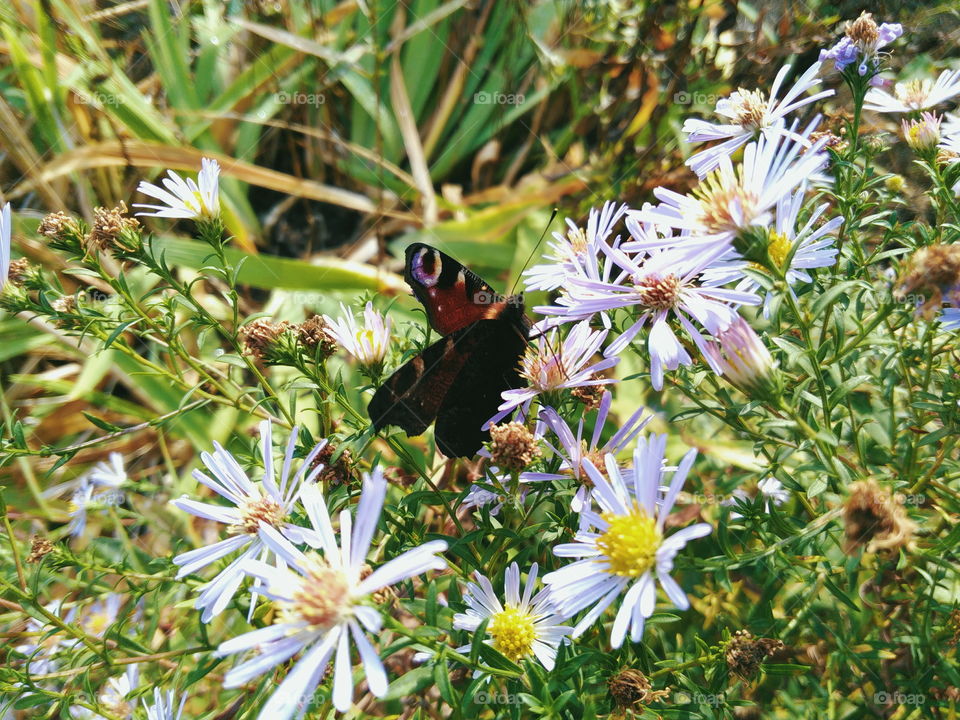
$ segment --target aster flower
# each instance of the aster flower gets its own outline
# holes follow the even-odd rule
[[[941,139],[941,118],[931,112],[922,112],[919,119],[903,120],[901,124],[904,138],[910,148],[922,155],[934,151]]]
[[[955,97],[960,94],[960,70],[944,70],[934,82],[925,77],[895,84],[893,94],[876,87],[869,89],[864,100],[864,108],[878,112],[887,113],[897,112],[901,113],[916,112],[932,108]]]
[[[771,400],[779,395],[780,389],[776,374],[776,364],[760,338],[743,317],[738,317],[733,323],[717,334],[717,342],[708,345],[706,351],[711,359],[711,365],[718,368],[720,374],[749,397]]]
[[[770,512],[771,505],[778,506],[789,500],[790,495],[789,491],[785,489],[780,481],[771,476],[760,481],[757,485],[757,496],[764,499],[764,512]],[[722,502],[721,505],[734,505],[737,498],[749,502],[753,499],[745,490],[739,488],[733,492],[733,496]],[[730,514],[731,519],[739,519],[743,515],[733,510]]]
[[[135,213],[139,216],[148,216],[168,218],[199,219],[211,220],[219,217],[220,212],[219,195],[219,179],[220,167],[217,161],[209,158],[201,158],[201,170],[196,181],[190,178],[184,179],[172,170],[168,170],[168,177],[162,180],[163,187],[142,180],[136,190],[159,201],[164,205],[133,204],[133,208],[142,208],[155,211]]]
[[[843,216],[838,216],[816,227],[829,206],[826,202],[816,208],[805,223],[798,229],[798,217],[806,201],[806,186],[802,185],[792,193],[779,198],[776,207],[775,222],[769,233],[767,252],[770,263],[781,270],[788,286],[803,282],[812,282],[812,277],[806,270],[835,265],[838,252],[831,235],[843,224]],[[736,286],[740,291],[755,292],[762,288],[756,279],[747,276]],[[764,298],[763,317],[769,317],[774,294],[767,293]],[[792,286],[789,291],[796,298]]]
[[[377,610],[370,606],[370,596],[382,588],[446,566],[436,554],[446,550],[446,541],[432,541],[407,551],[365,576],[366,560],[382,509],[388,484],[378,467],[371,476],[364,474],[362,494],[354,519],[347,509],[340,513],[339,546],[325,501],[315,485],[304,488],[301,499],[314,530],[321,541],[322,555],[313,551],[303,553],[271,525],[260,523],[260,537],[286,565],[278,568],[258,560],[247,560],[244,569],[265,584],[264,594],[278,606],[274,624],[221,643],[216,654],[221,657],[255,649],[257,656],[233,668],[226,674],[225,687],[239,687],[303,651],[262,709],[259,716],[260,720],[283,720],[304,715],[310,704],[304,700],[312,696],[332,656],[336,655],[333,671],[332,692],[334,706],[343,713],[351,708],[353,689],[350,637],[356,644],[370,692],[380,698],[387,692],[388,683],[382,662],[365,633],[378,634],[383,623]]]
[[[525,472],[520,475],[520,481],[525,483],[563,479],[572,476],[580,485],[571,504],[573,510],[578,513],[589,503],[589,478],[583,468],[583,461],[589,458],[595,466],[603,466],[602,457],[606,454],[617,456],[652,419],[652,415],[644,416],[647,408],[639,407],[604,444],[600,445],[602,432],[606,425],[612,401],[612,393],[604,392],[597,410],[592,433],[588,439],[583,438],[584,418],[580,419],[575,435],[566,422],[553,408],[545,408],[541,413],[541,419],[557,438],[559,448],[546,441],[548,445],[561,460],[558,473],[534,472]]]
[[[108,629],[116,622],[119,611],[124,599],[120,594],[110,593],[93,603],[90,607],[80,611],[78,621],[80,628],[88,635],[96,637],[103,637]],[[72,638],[65,641],[65,644],[75,645],[80,641]]]
[[[485,424],[484,428],[497,423],[518,407],[526,417],[533,399],[543,394],[551,394],[560,390],[613,383],[615,379],[598,377],[599,373],[612,367],[618,362],[618,358],[606,358],[591,364],[592,358],[600,349],[607,334],[606,330],[592,331],[588,323],[577,323],[561,342],[555,330],[540,334],[536,341],[529,344],[521,363],[521,375],[530,383],[528,387],[503,391],[502,396],[504,401],[498,408],[497,414]]]
[[[847,23],[845,36],[831,48],[820,52],[819,60],[823,62],[829,59],[834,61],[836,70],[841,72],[850,64],[859,61],[857,72],[861,77],[869,75],[874,86],[879,79],[875,76],[879,69],[879,51],[902,35],[902,26],[898,23],[883,23],[879,26],[873,21],[871,13],[863,12],[857,20]]]
[[[943,328],[949,330],[956,330],[960,329],[960,308],[944,308],[940,317],[940,321]]]
[[[88,478],[91,483],[96,486],[115,488],[119,488],[128,479],[124,466],[124,462],[122,454],[118,452],[111,452],[108,461],[101,461],[89,472]]]
[[[68,513],[70,520],[68,527],[68,532],[72,538],[82,537],[86,529],[88,509],[92,502],[94,487],[92,483],[83,480],[80,485],[72,494],[71,499],[68,505]]]
[[[175,703],[175,693],[171,690],[164,693],[158,688],[154,688],[154,700],[153,704],[148,706],[145,698],[142,702],[147,715],[147,720],[180,720],[182,715],[184,706],[187,698],[186,695],[182,696],[178,709]]]
[[[685,163],[701,178],[719,166],[720,156],[729,155],[759,134],[767,135],[788,134],[784,119],[791,112],[806,105],[834,94],[834,90],[825,90],[812,95],[804,95],[822,81],[817,75],[822,63],[816,62],[801,75],[780,100],[776,97],[791,68],[789,64],[782,67],[775,78],[768,97],[760,90],[751,91],[742,88],[717,102],[715,113],[733,122],[714,123],[692,118],[685,120],[682,131],[687,133],[687,142],[699,142],[719,140],[724,142],[692,155]],[[799,138],[805,145],[810,146],[809,140]]]
[[[543,577],[559,615],[569,617],[590,608],[574,629],[572,637],[576,638],[588,629],[617,598],[624,595],[611,630],[611,646],[620,647],[629,630],[632,642],[641,640],[646,619],[654,613],[656,599],[656,577],[667,596],[678,610],[686,610],[690,604],[683,591],[670,575],[675,557],[688,541],[710,534],[710,524],[698,523],[665,536],[665,523],[696,456],[696,450],[688,451],[674,472],[665,493],[661,494],[666,435],[640,438],[635,449],[633,472],[624,478],[613,455],[605,455],[605,475],[586,459],[583,465],[594,485],[592,496],[598,503],[600,512],[584,509],[581,514],[585,521],[572,542],[556,546],[553,553],[559,557],[579,559]]]
[[[513,662],[517,662],[532,655],[549,671],[553,669],[558,647],[573,629],[562,624],[563,618],[555,613],[546,588],[532,597],[538,573],[538,565],[534,563],[529,572],[521,598],[520,589],[520,574],[517,562],[512,562],[504,575],[505,603],[501,604],[489,580],[478,572],[473,573],[477,583],[468,583],[463,599],[468,608],[466,612],[454,614],[453,627],[474,633],[484,620],[489,621],[486,630],[488,637],[484,641]],[[468,645],[458,651],[470,650]]]
[[[553,241],[547,241],[548,252],[544,254],[545,263],[535,265],[523,273],[527,290],[531,291],[542,290],[551,291],[561,287],[571,277],[576,277],[586,273],[591,276],[598,275],[601,271],[597,264],[602,256],[598,246],[608,242],[615,226],[626,215],[627,205],[607,201],[599,211],[594,208],[590,210],[586,230],[582,229],[567,217],[567,234],[553,232]]]
[[[128,696],[138,688],[139,682],[139,667],[136,663],[128,666],[124,674],[118,677],[109,678],[105,687],[98,697],[99,704],[113,716],[128,719],[133,715],[135,704],[133,700],[128,700]],[[71,708],[71,717],[75,720],[105,720],[105,716],[84,707],[75,706]]]
[[[654,193],[662,204],[631,211],[628,215],[638,221],[687,231],[692,235],[691,242],[730,244],[741,232],[754,226],[768,226],[772,220],[771,211],[780,199],[817,174],[827,161],[827,156],[821,150],[827,139],[825,137],[810,146],[809,138],[819,121],[817,117],[800,133],[796,133],[796,124],[791,126],[789,134],[765,135],[745,147],[742,162],[735,167],[727,155],[719,156],[717,169],[708,174],[690,194],[683,195],[663,187],[655,188]]]
[[[11,236],[12,228],[11,207],[8,201],[0,211],[0,290],[1,292],[8,278],[11,262]]]
[[[620,354],[646,325],[650,327],[647,339],[653,388],[662,389],[665,370],[675,370],[680,364],[689,365],[692,360],[669,322],[674,320],[703,352],[707,342],[691,320],[695,321],[713,335],[736,319],[736,305],[759,303],[759,297],[752,293],[721,287],[731,279],[726,273],[718,281],[705,278],[704,273],[729,250],[723,246],[708,248],[698,254],[691,254],[683,244],[650,254],[643,251],[628,255],[635,247],[625,242],[622,249],[609,248],[605,251],[622,272],[614,282],[572,281],[561,312],[571,319],[589,318],[594,314],[624,308],[632,310],[634,322],[603,351],[607,358]]]
[[[57,654],[61,648],[69,647],[73,644],[58,632],[50,633],[47,624],[31,617],[27,622],[25,632],[31,635],[27,642],[14,647],[14,650],[27,658],[26,669],[28,674],[45,674],[53,672],[58,668]],[[44,606],[47,611],[57,615],[61,614],[63,599],[59,599]],[[76,608],[71,608],[62,619],[67,623],[72,623],[76,615]]]
[[[202,502],[184,496],[171,502],[178,508],[195,516],[218,522],[227,526],[229,537],[216,543],[180,554],[172,561],[180,567],[177,578],[182,578],[238,551],[243,551],[207,585],[197,599],[195,607],[203,611],[202,622],[208,622],[225,608],[237,591],[245,576],[242,567],[246,560],[254,558],[264,560],[271,556],[271,551],[262,541],[258,531],[263,522],[291,536],[295,542],[318,543],[317,538],[287,520],[304,486],[311,484],[323,469],[323,464],[314,462],[327,443],[321,440],[310,452],[295,475],[291,479],[291,469],[299,428],[292,428],[286,448],[278,484],[274,471],[271,422],[263,421],[260,425],[261,451],[264,470],[261,484],[254,483],[241,468],[232,454],[216,443],[214,453],[201,453],[201,460],[213,477],[195,469],[192,477],[232,503],[233,507]],[[249,611],[254,610],[256,592]]]
[[[362,326],[357,325],[353,314],[341,302],[342,318],[336,319],[323,315],[329,331],[337,341],[367,369],[376,375],[381,370],[391,339],[392,321],[374,309],[372,302],[367,302],[363,312],[364,322]]]

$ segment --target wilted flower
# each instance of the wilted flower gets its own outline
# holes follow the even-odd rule
[[[911,148],[919,153],[923,153],[935,150],[941,138],[940,128],[941,120],[935,113],[923,112],[919,119],[902,120],[902,129],[905,141]]]
[[[772,400],[778,396],[781,388],[776,372],[776,364],[760,337],[742,317],[738,317],[734,322],[716,335],[718,341],[707,345],[706,351],[711,357],[711,366],[718,368],[718,373],[749,397],[766,400]]]
[[[320,356],[325,359],[333,355],[338,347],[337,342],[328,325],[322,316],[314,315],[295,327],[297,336],[301,344],[311,352],[319,352]]]
[[[390,343],[392,324],[391,318],[385,318],[368,300],[363,312],[364,322],[362,326],[357,325],[353,314],[341,303],[342,318],[336,320],[326,315],[322,316],[332,336],[372,374],[379,374]]]
[[[723,142],[693,155],[685,162],[701,178],[719,166],[719,157],[731,154],[741,146],[761,133],[765,135],[789,134],[784,119],[790,112],[806,105],[834,94],[834,90],[825,90],[812,95],[803,95],[822,81],[817,75],[822,63],[816,62],[803,73],[781,99],[777,100],[777,95],[792,66],[788,64],[782,67],[775,78],[768,98],[761,90],[751,91],[742,88],[717,102],[715,113],[732,121],[726,124],[711,123],[698,119],[686,119],[681,130],[687,134],[687,142],[699,142],[719,140]],[[804,143],[809,145],[811,141],[804,139]]]
[[[779,650],[783,649],[784,645],[782,641],[768,638],[756,638],[746,629],[736,631],[725,646],[725,659],[729,670],[740,677],[747,680],[752,679],[758,673],[763,662],[771,657]]]
[[[271,359],[277,349],[277,344],[290,327],[289,323],[285,321],[277,323],[265,318],[258,318],[249,322],[240,329],[240,333],[247,351],[253,356],[259,359]]]
[[[241,468],[232,454],[215,442],[213,454],[202,452],[201,459],[214,478],[197,469],[192,472],[195,479],[232,503],[233,507],[202,502],[184,496],[171,502],[180,509],[193,515],[226,525],[230,537],[216,543],[180,554],[172,560],[180,568],[176,578],[182,578],[242,549],[242,554],[235,559],[208,584],[197,599],[195,607],[203,611],[202,622],[208,622],[226,607],[244,579],[243,564],[247,559],[265,559],[272,556],[270,548],[263,544],[259,530],[263,524],[279,529],[299,542],[314,544],[320,542],[310,532],[289,523],[288,518],[304,486],[311,484],[323,469],[323,465],[314,465],[314,460],[326,444],[325,439],[315,446],[303,461],[297,473],[291,478],[298,428],[292,428],[285,452],[278,484],[274,469],[271,421],[263,421],[260,425],[261,451],[263,466],[263,478],[260,484],[254,483]],[[256,589],[249,613],[255,609]]]
[[[126,217],[127,209],[125,204],[121,201],[118,207],[108,210],[102,207],[95,207],[94,212],[94,221],[87,238],[87,245],[89,249],[101,250],[112,248],[117,248],[123,250],[133,250],[133,244],[128,234],[137,232],[140,226],[139,222],[134,218]]]
[[[520,573],[517,563],[513,562],[507,569],[504,576],[505,603],[501,604],[489,580],[479,572],[474,573],[477,583],[469,583],[463,599],[468,608],[465,613],[454,614],[454,628],[474,632],[484,620],[489,620],[486,631],[490,637],[485,641],[514,663],[531,656],[535,656],[548,671],[553,669],[558,646],[573,629],[562,624],[563,618],[556,613],[550,602],[549,593],[545,588],[532,597],[539,566],[534,562],[528,574],[522,597],[520,593]],[[458,650],[467,651],[470,645]]]
[[[220,214],[219,191],[219,179],[220,167],[217,161],[209,158],[202,158],[197,182],[190,178],[184,179],[172,170],[168,170],[168,177],[161,180],[164,188],[142,180],[136,190],[160,201],[165,205],[133,204],[134,208],[143,208],[154,212],[141,212],[136,215],[168,218],[199,219],[210,220],[218,218]]]
[[[592,496],[600,508],[599,514],[588,508],[581,511],[582,523],[573,543],[560,544],[553,549],[557,557],[582,558],[544,577],[559,614],[569,617],[592,605],[574,629],[573,638],[585,632],[620,595],[624,595],[611,629],[611,646],[620,647],[629,629],[632,642],[641,640],[645,622],[655,611],[656,587],[653,571],[669,598],[678,609],[686,610],[690,601],[670,574],[675,556],[690,540],[708,535],[712,529],[706,522],[693,525],[664,537],[665,521],[696,457],[696,450],[688,451],[674,472],[665,494],[661,495],[666,439],[664,435],[639,438],[634,454],[633,470],[625,479],[613,455],[605,455],[605,475],[586,459],[583,466],[594,485]]]
[[[508,471],[518,471],[522,470],[541,454],[537,438],[520,422],[511,422],[500,425],[495,425],[490,428],[491,439],[490,444],[490,453],[492,460],[498,467]]]
[[[26,563],[35,563],[39,562],[47,555],[54,551],[55,547],[49,539],[39,535],[34,535],[31,540],[31,548],[30,552],[26,558]]]
[[[618,358],[607,358],[591,364],[592,359],[598,352],[608,331],[592,331],[588,322],[576,324],[561,342],[555,331],[540,335],[536,341],[529,344],[521,361],[521,374],[529,383],[528,387],[507,390],[501,393],[504,401],[498,408],[498,412],[484,427],[489,426],[498,422],[517,408],[521,408],[521,415],[527,416],[532,400],[542,394],[549,394],[564,389],[613,383],[616,379],[599,377],[598,373],[617,365]]]
[[[284,562],[280,568],[252,558],[244,563],[244,570],[265,584],[265,592],[278,607],[273,624],[222,643],[216,652],[220,657],[256,649],[257,656],[233,668],[226,674],[225,687],[239,687],[305,650],[261,709],[260,720],[285,720],[305,710],[306,703],[317,687],[332,656],[336,653],[332,683],[333,705],[342,713],[350,709],[354,690],[350,637],[357,646],[370,693],[381,698],[389,687],[382,661],[364,631],[375,635],[381,631],[382,616],[366,602],[376,591],[431,570],[443,569],[447,563],[436,555],[447,549],[446,541],[431,541],[403,553],[361,579],[388,487],[379,467],[371,476],[366,476],[354,521],[348,509],[341,512],[338,545],[327,506],[316,485],[304,487],[301,499],[324,554],[311,551],[303,553],[268,523],[260,523],[260,538]]]
[[[871,88],[865,96],[864,109],[880,112],[915,112],[928,109],[952,99],[960,93],[960,70],[944,70],[935,81],[925,78],[912,80],[895,84],[893,95],[879,88]]]
[[[842,71],[850,64],[859,61],[857,71],[860,76],[870,75],[872,84],[877,84],[875,75],[879,70],[879,50],[894,41],[902,35],[902,26],[898,23],[884,23],[877,27],[871,13],[863,12],[858,19],[847,23],[845,36],[829,50],[821,50],[819,58],[821,62],[829,59],[834,61],[836,70]]]
[[[893,494],[887,489],[881,488],[877,482],[872,480],[854,482],[849,489],[849,496],[843,508],[844,528],[846,540],[845,551],[852,554],[860,546],[866,546],[867,552],[905,548],[909,549],[913,541],[913,535],[916,525],[907,515],[901,498]]]
[[[607,686],[611,696],[616,704],[621,707],[628,707],[639,704],[647,704],[661,701],[670,695],[669,690],[653,690],[651,682],[641,671],[631,668],[624,668],[607,680]]]

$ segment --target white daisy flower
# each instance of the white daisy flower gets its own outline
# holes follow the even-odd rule
[[[876,87],[869,89],[864,100],[864,109],[885,113],[907,113],[930,109],[955,97],[960,94],[960,70],[944,70],[935,81],[925,78],[918,78],[895,84],[893,94]]]
[[[385,317],[374,308],[372,302],[367,302],[363,312],[364,322],[362,326],[358,326],[352,313],[341,302],[342,318],[334,319],[324,314],[324,319],[328,325],[328,329],[340,345],[356,358],[363,367],[379,372],[381,368],[391,341],[392,320]]]
[[[835,265],[838,253],[832,235],[843,223],[843,216],[835,217],[817,227],[818,223],[829,206],[826,202],[815,209],[802,227],[798,227],[797,218],[806,201],[806,188],[803,184],[794,192],[778,198],[774,225],[770,231],[767,252],[772,263],[783,270],[788,285],[813,282],[807,270]],[[763,288],[756,279],[746,276],[736,288],[748,292],[758,292]],[[766,292],[764,299],[763,312],[765,318],[769,318],[774,295]],[[790,293],[797,299],[791,286]]]
[[[0,291],[2,291],[8,277],[11,260],[11,240],[12,226],[11,207],[8,201],[0,211]]]
[[[468,583],[463,599],[468,608],[466,612],[454,614],[453,628],[475,632],[483,621],[488,620],[486,643],[515,663],[532,655],[549,671],[553,669],[558,647],[573,629],[562,624],[563,618],[554,612],[546,588],[532,597],[538,573],[538,566],[535,562],[529,571],[522,597],[520,593],[520,574],[517,562],[512,562],[504,575],[505,603],[501,604],[489,580],[478,572],[473,573],[478,583]],[[469,645],[458,649],[458,653],[469,650]]]
[[[120,608],[124,599],[120,594],[111,593],[79,612],[79,625],[86,634],[96,637],[103,637],[108,629],[116,622]],[[72,639],[65,640],[65,644],[78,644],[80,640]]]
[[[688,231],[691,235],[690,242],[731,243],[740,232],[754,226],[769,226],[772,221],[772,210],[780,199],[802,183],[814,177],[827,163],[827,155],[821,151],[826,139],[810,145],[808,137],[818,123],[817,118],[799,134],[792,126],[789,134],[764,135],[745,147],[742,162],[735,167],[729,157],[724,155],[719,158],[717,169],[707,175],[691,193],[683,195],[663,187],[655,188],[654,193],[662,204],[632,211],[628,214],[638,221]]]
[[[546,441],[546,443],[561,460],[558,473],[528,471],[521,474],[519,480],[526,483],[556,480],[572,477],[581,483],[571,504],[572,509],[578,513],[589,503],[589,479],[583,468],[583,460],[589,458],[596,465],[603,463],[602,458],[604,454],[618,455],[652,419],[652,415],[644,416],[647,408],[639,407],[604,444],[600,445],[602,432],[606,425],[612,401],[612,393],[604,392],[597,410],[593,431],[588,439],[583,438],[584,416],[580,420],[575,435],[564,419],[552,408],[546,408],[541,413],[542,422],[557,436],[559,448]]]
[[[182,178],[172,170],[168,170],[168,177],[162,180],[163,187],[141,180],[136,191],[161,201],[164,205],[133,204],[133,208],[142,208],[155,211],[135,213],[139,216],[148,216],[168,218],[199,219],[214,219],[220,215],[219,190],[219,179],[220,167],[217,161],[209,158],[202,158],[197,182],[190,178]]]
[[[715,113],[732,121],[728,123],[713,123],[693,118],[685,120],[682,131],[687,133],[687,142],[701,142],[719,140],[724,142],[692,155],[685,163],[701,178],[719,166],[721,156],[729,156],[737,149],[760,134],[768,136],[791,133],[786,129],[784,118],[794,110],[821,99],[834,95],[834,90],[825,90],[812,95],[804,95],[808,91],[821,83],[818,74],[822,63],[816,62],[801,75],[780,100],[776,99],[780,88],[792,67],[788,63],[778,72],[768,97],[760,90],[750,91],[742,88],[717,102]],[[808,147],[810,142],[803,138],[796,138]]]
[[[233,507],[202,502],[184,496],[171,502],[178,508],[195,516],[218,522],[227,526],[229,537],[211,545],[183,553],[174,558],[173,562],[180,567],[176,578],[182,578],[238,551],[243,551],[204,588],[194,606],[203,611],[202,622],[208,622],[225,608],[237,591],[245,576],[241,566],[248,559],[257,558],[264,560],[271,556],[271,551],[262,541],[258,532],[260,525],[265,522],[287,534],[296,542],[306,542],[315,546],[320,541],[307,531],[289,523],[287,519],[298,500],[302,489],[314,482],[324,465],[314,462],[327,443],[325,439],[314,447],[303,461],[297,473],[291,479],[291,470],[298,432],[296,427],[291,430],[280,473],[279,483],[275,480],[271,422],[263,421],[260,425],[261,451],[264,470],[261,484],[253,482],[241,468],[232,454],[216,443],[214,453],[201,453],[201,459],[213,478],[199,470],[192,471],[195,479],[232,503]],[[249,612],[254,610],[257,594],[255,589]]]
[[[776,507],[790,499],[790,492],[784,488],[781,482],[772,476],[760,481],[757,485],[757,495],[764,499],[764,512],[770,512],[771,503]],[[745,490],[739,488],[733,492],[731,497],[720,504],[730,506],[736,504],[736,497],[751,503],[752,498]],[[735,519],[743,517],[739,512],[731,511],[730,518]]]
[[[555,556],[580,559],[544,577],[557,612],[567,618],[591,607],[574,629],[572,637],[576,638],[588,629],[619,596],[624,596],[612,626],[611,646],[620,647],[629,630],[632,642],[641,640],[645,622],[654,612],[656,600],[654,572],[667,596],[678,609],[686,610],[690,604],[683,591],[670,575],[675,557],[688,541],[710,534],[712,527],[703,522],[664,536],[665,521],[696,457],[696,450],[688,451],[674,472],[666,492],[660,494],[666,435],[640,438],[634,453],[633,473],[624,478],[613,455],[605,455],[606,476],[585,459],[584,466],[594,485],[591,497],[598,502],[600,513],[584,509],[585,523],[572,542],[554,547]]]
[[[314,530],[321,541],[322,555],[311,550],[304,554],[271,525],[261,522],[259,535],[285,565],[278,568],[258,560],[247,560],[244,569],[265,584],[264,594],[279,606],[273,624],[222,643],[216,654],[221,657],[255,649],[257,656],[233,668],[226,674],[225,687],[239,687],[304,651],[260,711],[259,720],[286,720],[291,717],[302,718],[332,656],[336,654],[332,683],[333,705],[343,713],[352,707],[353,687],[350,637],[356,645],[370,692],[378,698],[385,694],[389,685],[382,662],[365,633],[379,634],[382,624],[381,614],[371,605],[370,595],[383,588],[447,565],[437,554],[446,550],[446,541],[431,541],[403,553],[367,575],[366,560],[382,509],[388,484],[378,467],[371,476],[365,474],[361,497],[354,520],[349,510],[340,511],[339,546],[326,504],[316,485],[303,488],[302,501]]]
[[[154,700],[153,704],[148,706],[146,699],[143,699],[143,705],[147,715],[147,720],[181,720],[184,706],[187,699],[186,695],[182,696],[178,709],[175,703],[175,695],[174,691],[170,690],[165,693],[158,688],[154,688]]]
[[[601,271],[597,264],[602,256],[598,246],[607,242],[615,226],[626,215],[627,205],[607,201],[599,211],[594,208],[590,210],[586,230],[581,229],[571,219],[567,219],[567,234],[553,233],[554,240],[546,242],[549,250],[543,257],[547,262],[533,266],[523,273],[527,290],[532,291],[542,290],[551,291],[562,287],[569,278],[584,275],[597,276]]]
[[[135,707],[135,701],[127,698],[139,687],[139,667],[136,663],[128,666],[123,676],[110,678],[105,687],[98,697],[98,703],[114,717],[118,717],[127,720],[132,717]],[[71,708],[71,717],[75,720],[106,720],[105,716],[86,708],[75,706]]]
[[[70,520],[68,527],[68,532],[71,537],[77,538],[82,536],[86,529],[88,508],[92,503],[94,487],[93,484],[84,479],[76,490],[72,493],[70,501],[68,505],[68,513]]]
[[[575,324],[561,343],[555,331],[540,334],[536,341],[529,344],[521,361],[521,374],[529,383],[528,387],[507,390],[502,393],[503,402],[498,408],[498,413],[484,425],[485,429],[498,422],[519,407],[523,416],[528,414],[532,400],[542,394],[553,393],[560,390],[614,383],[614,378],[600,378],[597,374],[612,367],[618,362],[618,358],[606,358],[591,364],[591,360],[599,351],[607,334],[606,330],[592,331],[588,322]]]

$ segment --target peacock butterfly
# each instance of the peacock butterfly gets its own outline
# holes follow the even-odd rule
[[[503,391],[524,386],[518,365],[529,341],[530,321],[525,315],[522,295],[502,297],[476,274],[443,252],[423,243],[414,243],[406,249],[405,279],[419,302],[424,306],[429,323],[443,337],[396,370],[375,393],[368,406],[368,413],[377,431],[388,425],[400,426],[409,436],[422,434],[434,420],[437,448],[447,457],[473,457],[489,437],[489,431],[482,429],[483,424],[496,413]]]

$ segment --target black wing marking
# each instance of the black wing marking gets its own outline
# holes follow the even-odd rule
[[[469,356],[447,392],[438,412],[435,429],[435,438],[438,449],[447,457],[472,457],[480,450],[483,443],[489,439],[489,431],[481,429],[483,424],[494,415],[502,401],[501,393],[505,390],[525,386],[519,371],[520,361],[528,342],[526,326],[498,319],[480,321],[465,330],[470,333],[471,344],[477,348]]]

